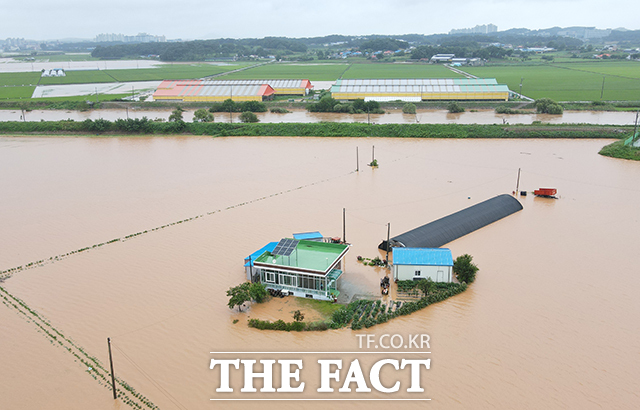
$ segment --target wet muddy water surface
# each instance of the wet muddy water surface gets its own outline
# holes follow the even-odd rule
[[[566,111],[561,115],[535,114],[520,114],[514,115],[498,114],[493,110],[482,110],[453,114],[443,110],[420,110],[415,114],[403,114],[400,109],[389,110],[384,114],[369,115],[361,114],[314,113],[299,109],[293,109],[290,113],[276,114],[268,112],[255,114],[262,123],[274,123],[285,122],[289,123],[330,122],[355,122],[381,124],[406,123],[415,123],[426,124],[430,123],[445,124],[450,123],[473,124],[530,124],[536,121],[553,124],[581,124],[620,125],[633,125],[635,120],[635,112],[574,111]],[[152,120],[159,119],[167,121],[172,111],[168,109],[143,109],[139,107],[126,109],[120,108],[83,111],[47,110],[35,110],[26,112],[23,119],[21,110],[0,110],[0,121],[55,121],[71,119],[77,121],[103,119],[110,120],[147,117]],[[219,113],[214,113],[215,122],[239,122],[239,113]],[[183,114],[184,120],[189,122],[193,120],[194,109],[188,109]]]
[[[1,285],[106,364],[108,336],[113,340],[117,374],[161,408],[326,408],[331,402],[215,402],[218,373],[209,369],[210,352],[249,352],[243,358],[274,358],[257,352],[359,351],[357,333],[430,334],[431,369],[422,373],[427,402],[404,402],[407,408],[633,409],[640,400],[637,388],[640,316],[637,250],[640,228],[637,206],[640,201],[640,163],[601,157],[596,152],[610,140],[450,140],[422,139],[139,137],[131,138],[0,137],[0,271],[198,215],[206,216],[16,273]],[[298,232],[318,230],[328,236],[342,236],[342,208],[346,208],[346,240],[353,245],[345,260],[344,283],[364,294],[378,295],[383,269],[362,266],[355,257],[385,256],[376,246],[386,237],[388,221],[393,236],[499,194],[514,191],[518,168],[523,169],[519,189],[530,191],[543,186],[558,187],[559,199],[520,197],[524,210],[448,244],[454,256],[469,253],[480,268],[477,281],[464,293],[413,314],[368,329],[291,333],[248,329],[247,318],[292,320],[291,313],[303,305],[292,299],[278,299],[240,311],[228,309],[225,291],[244,280],[243,258],[267,243]],[[0,305],[2,364],[0,368],[0,395],[3,409],[126,409],[77,362],[13,310]],[[299,354],[310,371],[303,377],[308,386],[304,398],[390,398],[380,393],[323,396],[315,392],[318,354]],[[336,404],[347,408],[388,408],[393,402],[352,401]],[[364,367],[389,355],[335,354],[346,362],[358,357]],[[380,168],[365,167],[373,145]],[[399,373],[403,391],[410,382],[406,373]],[[357,146],[360,153],[360,172],[355,172]],[[404,391],[392,398],[415,398]],[[392,372],[382,382],[392,384]],[[320,316],[308,311],[311,321]],[[258,398],[281,398],[262,394]]]

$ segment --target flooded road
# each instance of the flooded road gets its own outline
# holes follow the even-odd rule
[[[640,164],[596,155],[607,140],[440,140],[394,139],[141,137],[137,138],[44,138],[0,137],[0,270],[146,230],[197,215],[206,216],[16,273],[1,285],[106,364],[106,337],[113,338],[115,373],[163,409],[241,409],[324,408],[333,404],[347,408],[389,408],[390,401],[216,402],[217,373],[208,369],[211,352],[250,352],[242,358],[273,358],[251,352],[359,351],[357,333],[430,334],[432,367],[423,373],[425,394],[431,402],[403,402],[407,408],[462,409],[528,408],[634,409],[640,399],[637,389],[640,315],[636,249],[639,242]],[[360,265],[355,258],[382,255],[376,245],[386,237],[388,221],[393,236],[496,195],[514,191],[518,167],[522,169],[520,189],[530,191],[541,186],[557,186],[560,200],[520,197],[524,210],[447,245],[455,257],[468,252],[480,268],[477,281],[464,293],[416,313],[367,329],[293,333],[253,330],[246,326],[247,317],[291,320],[292,302],[280,299],[239,313],[227,307],[226,290],[244,280],[243,258],[265,244],[297,232],[319,230],[330,237],[342,235],[342,208],[346,208],[346,238],[353,246],[346,259],[344,280],[375,295],[383,270]],[[0,306],[2,360],[0,387],[3,409],[126,409],[65,350],[49,342],[32,324],[6,306]],[[302,398],[412,398],[408,393],[319,394],[310,386]],[[309,372],[303,379],[312,387],[319,378],[312,365],[320,356],[300,353]],[[335,354],[346,361],[357,357],[365,366],[390,355]],[[373,170],[364,165],[373,144],[380,167]],[[355,172],[355,147],[360,149],[360,172]],[[250,397],[278,399],[280,395],[261,394]],[[403,372],[400,383],[409,383]]]
[[[606,125],[633,125],[635,120],[635,113],[631,112],[573,111],[566,111],[561,115],[535,114],[520,114],[516,115],[498,114],[493,110],[479,110],[475,112],[470,112],[452,114],[445,110],[419,110],[417,114],[404,114],[399,110],[390,110],[384,114],[372,115],[360,114],[312,113],[305,110],[297,109],[288,114],[256,113],[260,121],[264,123],[273,123],[284,122],[288,123],[331,122],[354,122],[383,124],[392,123],[431,123],[444,124],[449,123],[472,124],[530,124],[536,121],[553,124],[579,124],[584,123]],[[38,110],[27,112],[23,118],[27,121],[54,121],[71,119],[77,121],[89,119],[95,120],[101,118],[113,121],[117,119],[136,118],[146,117],[152,120],[157,119],[168,120],[172,110],[126,109],[106,109],[86,111]],[[0,121],[21,121],[23,113],[19,110],[0,110]],[[239,122],[239,113],[233,113],[230,118],[229,113],[220,113],[214,113],[215,121],[220,122]],[[183,112],[184,121],[192,122],[194,109]]]

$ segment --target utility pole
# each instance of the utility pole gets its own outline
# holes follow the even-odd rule
[[[517,182],[516,191],[516,195],[518,195],[519,189],[519,183],[521,170],[519,167],[518,172]]]
[[[343,208],[343,235],[342,240],[343,238],[343,243],[346,243],[346,210],[347,209]]]
[[[111,349],[111,343],[110,338],[107,338],[108,344],[109,357],[111,374],[112,387],[113,395],[114,400],[117,399],[117,393],[115,384],[115,380],[113,367],[113,363]]]
[[[386,248],[386,260],[387,266],[389,263],[389,256],[390,242],[389,244],[390,238],[390,223],[388,223],[388,230]]]
[[[356,161],[357,165],[356,172],[359,172],[359,156],[358,147],[356,147]]]
[[[640,113],[640,110],[638,110],[636,114],[635,124],[634,127],[634,131],[632,139],[632,144],[635,140],[637,135],[638,122],[638,118]]]
[[[522,77],[519,85],[520,89],[519,94],[520,94],[520,98],[522,98],[522,90],[524,77],[523,79]]]
[[[603,76],[603,80],[602,84],[601,95],[600,99],[602,100],[603,99],[603,95],[605,84],[605,78],[607,77]]]
[[[99,103],[98,96],[97,86],[96,88],[95,86],[96,96],[96,103]]]
[[[372,146],[372,164],[375,159],[375,146]]]

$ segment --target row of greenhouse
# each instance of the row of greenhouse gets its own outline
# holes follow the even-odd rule
[[[445,79],[338,79],[330,88],[332,97],[338,100],[351,100],[362,99],[366,101],[399,101],[416,102],[430,100],[508,100],[510,93],[507,85],[497,83],[496,79],[488,78],[447,78]],[[200,80],[166,80],[161,83],[153,95],[153,100],[164,101],[182,101],[186,102],[203,101],[219,102],[229,99],[239,102],[246,101],[268,101],[278,95],[293,96],[306,96],[315,88],[308,79],[244,80]]]

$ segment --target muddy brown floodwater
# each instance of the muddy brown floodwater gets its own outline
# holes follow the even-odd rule
[[[342,207],[346,208],[346,239],[353,244],[345,263],[345,284],[375,295],[383,270],[357,264],[356,257],[382,255],[376,246],[386,235],[387,221],[394,235],[499,194],[514,191],[518,167],[522,169],[521,189],[529,191],[542,186],[557,186],[560,200],[520,196],[524,210],[449,244],[454,256],[469,252],[480,268],[477,280],[466,292],[418,312],[365,330],[369,333],[430,334],[431,369],[422,373],[425,393],[407,394],[408,374],[400,373],[401,393],[316,394],[318,353],[286,357],[304,359],[303,379],[309,386],[304,394],[276,395],[258,392],[255,398],[431,398],[429,402],[403,401],[406,408],[461,409],[634,409],[639,404],[640,282],[637,265],[639,235],[640,163],[601,157],[596,153],[609,140],[494,140],[144,137],[134,138],[44,138],[0,137],[0,271],[208,212],[219,212],[13,274],[2,285],[92,355],[107,363],[107,336],[114,342],[115,373],[163,409],[249,408],[276,409],[341,407],[387,409],[391,401],[319,401],[215,402],[218,373],[209,369],[210,352],[247,352],[242,358],[280,358],[251,352],[359,352],[357,333],[350,329],[295,333],[252,330],[245,325],[248,317],[289,319],[296,302],[280,299],[239,312],[227,309],[225,291],[244,280],[243,258],[266,243],[297,232],[319,230],[326,235],[342,235]],[[0,307],[2,364],[0,368],[0,406],[4,409],[129,409],[89,375],[88,369],[8,306]],[[329,358],[360,359],[364,367],[382,358],[412,358],[398,354],[337,354]],[[373,144],[380,167],[372,170],[363,163]],[[354,172],[356,147],[360,147],[360,172]],[[383,374],[383,384],[392,385],[393,369]],[[237,392],[228,397],[248,398]]]
[[[434,123],[443,124],[450,123],[473,124],[502,124],[506,122],[512,124],[530,124],[535,121],[553,124],[579,124],[583,123],[607,125],[633,125],[635,120],[635,112],[574,111],[566,111],[561,115],[535,114],[520,114],[516,115],[498,114],[493,110],[479,110],[475,112],[469,112],[452,114],[444,110],[420,110],[416,115],[410,114],[404,114],[399,110],[389,110],[384,114],[373,115],[359,114],[313,113],[304,110],[296,109],[287,114],[261,113],[256,114],[262,123],[309,123],[326,121],[331,122],[354,122],[382,124],[397,123],[419,123],[423,124]],[[77,121],[103,119],[113,121],[117,119],[136,118],[146,117],[152,120],[157,119],[168,120],[172,110],[159,110],[133,109],[107,109],[84,111],[36,110],[25,113],[24,120],[29,121],[54,121],[71,119]],[[0,121],[16,121],[23,120],[21,110],[0,110]],[[214,113],[216,122],[239,122],[238,113],[232,114],[231,119],[228,113]],[[185,121],[192,122],[194,110],[186,110],[183,114]]]

